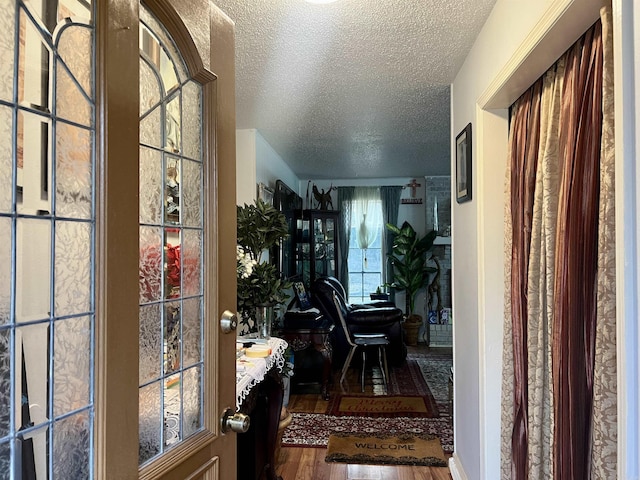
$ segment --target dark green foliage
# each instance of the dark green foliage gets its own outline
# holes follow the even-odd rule
[[[427,261],[430,257],[429,253],[437,235],[437,231],[431,231],[421,238],[417,234],[411,225],[406,220],[400,228],[387,222],[386,228],[394,234],[392,252],[388,255],[393,266],[393,282],[390,286],[397,290],[406,292],[406,314],[409,315],[413,313],[415,305],[415,298],[419,290],[427,286],[432,273],[436,272],[435,268],[427,266]]]
[[[253,259],[259,262],[263,251],[267,250],[278,243],[288,235],[288,226],[285,216],[271,205],[266,203],[260,199],[257,199],[254,205],[237,206],[237,243],[250,253]]]

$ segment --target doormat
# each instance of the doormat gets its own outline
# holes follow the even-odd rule
[[[361,415],[370,417],[387,416],[424,417],[435,417],[439,416],[437,407],[431,395],[427,396],[356,396],[336,395],[332,398],[328,407],[327,414],[331,415],[342,416],[350,415],[357,416]]]
[[[410,432],[415,435],[428,435],[440,438],[443,450],[448,453],[453,453],[453,431],[451,418],[442,416],[437,418],[419,417],[380,417],[376,418],[360,416],[336,416],[314,413],[291,412],[293,419],[291,424],[283,433],[282,445],[288,447],[309,447],[326,448],[330,435],[338,433],[359,436],[378,436],[389,435],[398,436]]]
[[[362,436],[337,433],[330,436],[325,461],[330,462],[357,464],[410,465],[446,467],[447,462],[438,438],[428,435],[413,435],[405,434],[397,436]]]

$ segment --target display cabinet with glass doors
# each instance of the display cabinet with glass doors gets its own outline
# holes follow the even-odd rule
[[[339,211],[327,210],[304,210],[302,218],[298,220],[296,248],[296,270],[307,288],[318,278],[324,276],[332,276],[338,278],[339,272],[338,245]]]

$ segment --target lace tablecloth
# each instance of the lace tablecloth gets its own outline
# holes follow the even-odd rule
[[[243,402],[253,387],[262,381],[269,370],[275,365],[281,372],[284,366],[285,360],[284,353],[288,345],[282,338],[271,337],[268,342],[272,352],[268,357],[262,358],[248,358],[244,356],[237,359],[236,364],[236,410],[239,410]]]

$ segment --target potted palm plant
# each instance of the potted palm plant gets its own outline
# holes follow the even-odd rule
[[[417,336],[418,330],[422,323],[422,317],[414,312],[417,293],[428,285],[431,274],[436,272],[436,269],[426,264],[431,257],[430,252],[437,234],[434,230],[421,237],[409,223],[405,221],[401,227],[387,223],[385,227],[393,233],[393,240],[392,251],[389,256],[393,269],[393,281],[391,287],[398,291],[404,291],[406,300],[405,313],[405,332],[407,336],[407,344],[412,345],[417,344]]]

